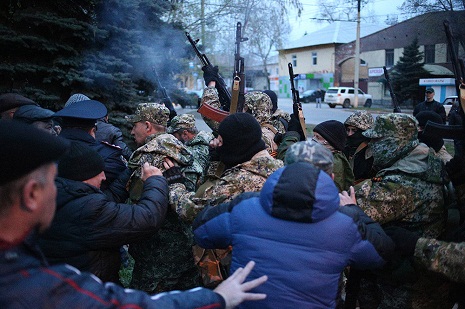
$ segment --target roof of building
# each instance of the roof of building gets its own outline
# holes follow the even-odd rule
[[[287,44],[282,50],[298,48],[303,48],[303,47],[329,44],[341,44],[350,42],[356,40],[356,28],[357,24],[356,22],[340,21],[336,21],[321,29],[305,35],[301,38]],[[387,25],[379,25],[360,23],[360,37],[363,37],[379,31],[387,27]]]

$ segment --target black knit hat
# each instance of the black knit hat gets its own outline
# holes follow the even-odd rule
[[[7,120],[0,120],[0,144],[2,147],[0,153],[0,185],[13,181],[31,172],[42,165],[56,161],[68,149],[69,144],[66,140],[52,136],[52,135],[29,125],[17,121]]]
[[[248,161],[259,151],[266,149],[266,145],[262,139],[262,133],[260,125],[254,117],[247,113],[235,113],[226,117],[220,124],[218,130],[219,135],[222,137],[223,143],[222,147],[218,147],[218,152],[220,156],[220,160],[225,164],[227,168]]]
[[[344,124],[338,121],[334,120],[330,120],[319,123],[312,131],[318,133],[332,146],[336,149],[341,151],[344,150],[345,145],[347,137],[347,135]]]
[[[14,93],[6,93],[0,95],[0,112],[3,112],[13,108],[19,107],[25,105],[38,105],[37,103],[21,95]]]
[[[415,115],[420,127],[425,127],[428,120],[435,123],[443,124],[443,121],[441,116],[437,113],[433,111],[422,111]]]
[[[274,113],[277,109],[278,108],[277,101],[277,96],[275,92],[271,90],[264,90],[263,92],[269,96],[271,100],[272,104],[272,111],[270,112]]]
[[[102,172],[104,168],[104,162],[101,156],[97,152],[86,145],[77,142],[73,142],[67,155],[63,156],[58,163],[58,176],[69,179],[78,181],[82,181],[90,179]]]

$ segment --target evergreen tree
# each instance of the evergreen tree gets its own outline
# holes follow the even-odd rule
[[[49,1],[18,0],[0,2],[0,38],[3,47],[0,52],[0,92],[18,92],[36,101],[43,106],[58,110],[72,93],[80,92],[105,103],[110,110],[115,108],[127,113],[133,112],[134,107],[130,102],[135,100],[139,101],[148,99],[138,97],[139,92],[151,94],[154,88],[152,67],[156,67],[165,87],[173,90],[176,86],[173,76],[181,69],[183,63],[176,60],[183,56],[185,43],[183,31],[178,27],[164,23],[161,18],[170,7],[169,2],[161,0],[123,0]]]
[[[412,43],[404,48],[403,54],[392,70],[391,77],[393,89],[399,101],[415,105],[421,101],[423,101],[423,92],[421,86],[419,86],[419,79],[428,78],[431,74],[424,67],[423,58],[423,54],[419,49],[418,40],[416,37]]]

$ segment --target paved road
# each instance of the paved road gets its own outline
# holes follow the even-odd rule
[[[307,104],[303,103],[302,107],[307,124],[311,124],[315,125],[327,120],[337,120],[343,123],[347,118],[354,110],[352,109],[345,109],[338,105],[336,108],[331,108],[326,104],[322,104],[322,108],[316,108],[315,103],[309,103]],[[211,131],[202,119],[199,113],[194,109],[189,108],[183,109],[182,108],[177,110],[179,114],[188,113],[192,113],[195,115],[197,128],[200,130]],[[279,108],[289,113],[292,113],[292,99],[288,99],[278,98],[278,104]],[[376,111],[372,110],[372,116],[376,118],[379,114],[389,112],[391,111],[387,108],[385,111],[376,110]],[[404,112],[411,113],[411,111],[406,111]]]

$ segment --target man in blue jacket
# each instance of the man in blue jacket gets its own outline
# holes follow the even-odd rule
[[[0,120],[0,145],[9,145],[0,150],[0,308],[165,308],[233,308],[243,301],[263,299],[266,295],[247,292],[267,280],[266,275],[259,279],[243,283],[255,263],[249,263],[244,269],[240,269],[214,291],[200,288],[184,292],[168,293],[151,296],[140,291],[128,290],[111,283],[103,284],[97,277],[81,272],[69,265],[61,265],[49,266],[36,242],[37,234],[47,229],[53,218],[55,211],[56,188],[54,181],[57,171],[55,161],[67,151],[67,143],[36,128],[17,122]]]
[[[273,173],[267,180],[260,193],[245,193],[229,203],[207,208],[198,215],[193,225],[196,243],[205,248],[225,248],[231,244],[233,248],[231,271],[242,267],[251,258],[260,261],[250,277],[255,278],[265,269],[269,276],[268,282],[259,287],[254,291],[267,294],[268,299],[248,304],[243,304],[240,308],[335,308],[339,277],[344,268],[349,265],[359,269],[377,268],[382,266],[395,246],[378,224],[365,215],[353,202],[353,188],[350,196],[345,192],[340,196],[331,176],[330,154],[325,153],[326,149],[311,142],[303,142],[293,145],[286,154],[291,155],[295,149],[299,153],[291,159],[291,163]],[[323,170],[308,162],[314,162],[325,170]],[[339,206],[347,203],[343,208]]]

